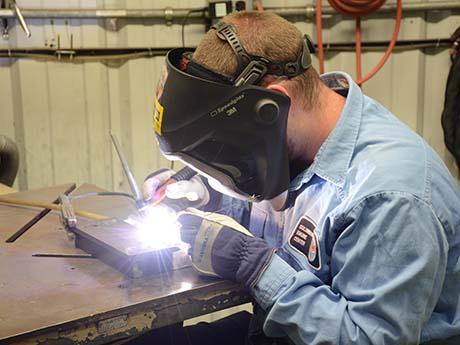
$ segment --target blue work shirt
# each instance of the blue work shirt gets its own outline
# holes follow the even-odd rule
[[[263,326],[264,333],[271,337],[287,337],[296,344],[418,344],[433,339],[442,339],[460,334],[460,191],[442,161],[427,143],[376,101],[364,95],[350,77],[343,73],[330,73],[322,76],[323,82],[331,88],[346,95],[346,103],[337,125],[323,144],[310,167],[293,180],[289,189],[290,206],[283,212],[274,212],[267,203],[253,204],[249,228],[255,235],[263,238],[278,250],[253,290],[253,295],[266,314]]]

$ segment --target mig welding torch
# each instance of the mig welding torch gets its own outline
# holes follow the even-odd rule
[[[127,178],[135,200],[137,208],[141,209],[149,205],[155,206],[159,204],[163,201],[166,196],[166,189],[168,185],[181,181],[191,180],[190,179],[198,173],[192,169],[188,167],[183,168],[174,174],[167,180],[159,186],[157,188],[153,196],[148,199],[144,199],[142,194],[135,180],[130,168],[127,160],[124,155],[120,145],[116,137],[111,133],[111,138],[122,165],[124,171]]]
[[[180,170],[174,174],[166,181],[159,186],[157,188],[153,196],[149,200],[152,206],[157,205],[163,201],[166,196],[166,190],[169,185],[181,181],[187,181],[197,174],[196,171],[188,167],[185,167]]]

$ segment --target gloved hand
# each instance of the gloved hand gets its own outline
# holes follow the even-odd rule
[[[166,186],[165,193],[165,199],[161,202],[177,210],[182,210],[188,207],[202,208],[210,204],[210,201],[216,202],[216,192],[211,190],[204,182],[200,176],[196,175],[189,180],[180,181],[172,183]],[[158,195],[156,195],[159,188],[175,174],[175,171],[170,169],[161,169],[147,176],[143,185],[143,190],[144,198],[151,202],[155,202]]]
[[[215,213],[201,211],[189,208],[179,214],[178,221],[182,224],[181,233],[182,240],[191,245],[190,252],[194,268],[199,272],[205,275],[216,276],[241,283],[250,289],[254,286],[269,263],[275,251],[265,240],[255,237],[245,228],[233,219],[227,216]]]

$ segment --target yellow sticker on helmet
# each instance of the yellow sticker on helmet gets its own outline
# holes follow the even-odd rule
[[[154,106],[153,123],[153,127],[155,132],[159,135],[161,135],[162,124],[163,114],[164,109],[162,105],[159,102],[157,98],[155,98],[154,101]]]

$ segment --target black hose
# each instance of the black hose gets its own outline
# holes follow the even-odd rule
[[[0,183],[4,184],[8,186],[12,186],[16,177],[18,171],[19,163],[19,156],[17,147],[15,143],[9,138],[3,135],[0,135]]]
[[[172,176],[170,177],[173,179],[177,181],[189,180],[194,176],[198,173],[197,172],[189,167],[184,167]]]
[[[457,35],[452,37],[453,45],[451,52],[452,61],[452,65],[450,69],[446,86],[445,93],[444,107],[441,118],[442,128],[443,126],[445,145],[455,158],[458,167],[460,168],[460,56],[458,47],[460,42],[460,26],[455,33]]]

